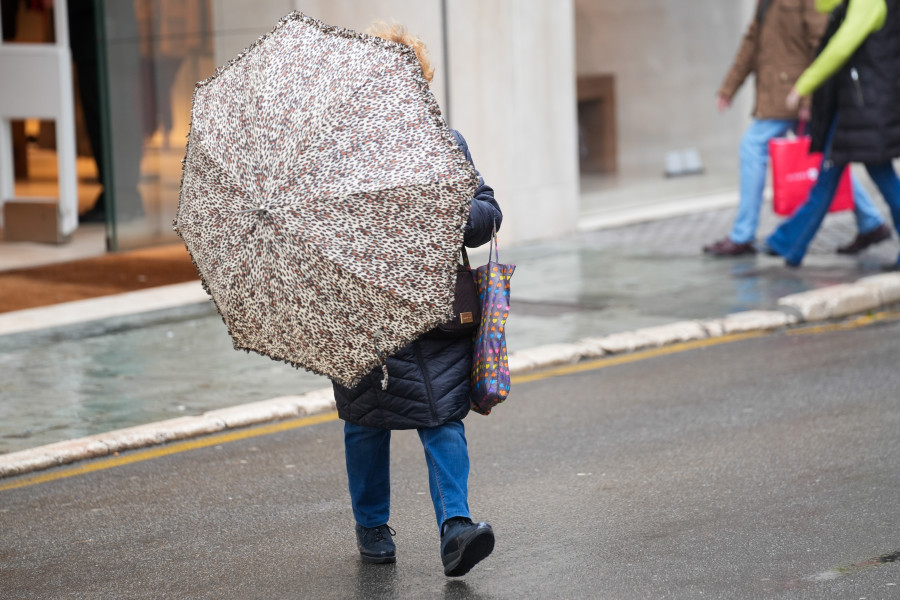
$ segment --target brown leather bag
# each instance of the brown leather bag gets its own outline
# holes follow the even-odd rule
[[[429,333],[437,337],[462,337],[474,334],[481,318],[481,309],[474,278],[474,274],[470,266],[466,251],[463,247],[461,253],[463,261],[457,268],[454,302],[454,318],[440,325]]]

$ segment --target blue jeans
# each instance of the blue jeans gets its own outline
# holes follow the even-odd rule
[[[797,125],[796,120],[772,119],[754,119],[742,138],[740,145],[740,197],[738,211],[729,237],[736,244],[751,242],[755,239],[766,180],[769,157],[768,150],[768,143],[770,139],[783,136]],[[854,209],[858,229],[862,233],[868,233],[883,224],[883,219],[865,190],[855,177],[851,177],[855,204]]]
[[[779,226],[766,240],[769,247],[783,257],[788,264],[796,266],[801,263],[812,240],[815,236],[828,211],[846,164],[833,164],[827,160],[823,160],[817,181],[812,188],[808,199],[791,218],[783,222]],[[865,164],[867,171],[889,205],[895,227],[900,226],[900,182],[890,162],[879,164]],[[837,122],[836,118],[828,135],[826,148],[830,148]],[[828,156],[828,149],[824,155]]]
[[[374,527],[388,523],[390,512],[390,485],[389,466],[391,430],[368,427],[347,422],[344,427],[345,449],[349,487],[353,512],[356,522],[365,527]],[[462,421],[452,421],[437,427],[417,429],[424,450],[429,474],[429,488],[439,529],[447,519],[458,516],[469,517],[467,482],[469,470],[469,460],[464,427]]]

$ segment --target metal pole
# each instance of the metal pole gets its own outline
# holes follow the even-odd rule
[[[443,73],[445,90],[445,100],[443,108],[443,112],[445,120],[449,125],[451,121],[450,114],[451,97],[450,74],[449,43],[448,28],[447,5],[447,0],[441,0],[442,26]]]

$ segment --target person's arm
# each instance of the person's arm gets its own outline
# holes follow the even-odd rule
[[[732,98],[753,70],[758,43],[757,22],[755,18],[747,30],[730,69],[718,91],[719,107],[721,111],[730,104]]]
[[[806,96],[812,93],[843,66],[869,35],[880,29],[884,24],[887,12],[886,0],[854,0],[849,4],[845,20],[817,58],[801,75],[794,87],[800,96]]]
[[[464,245],[472,248],[480,246],[490,241],[494,227],[499,231],[502,221],[502,213],[497,202],[494,197],[494,190],[484,182],[483,178],[476,168],[476,172],[478,179],[478,186],[473,197],[470,211],[464,235]],[[459,132],[451,130],[458,144],[463,151],[467,160],[474,168],[474,163],[465,140]]]
[[[815,6],[817,11],[821,13],[829,13],[840,5],[843,0],[815,0]]]

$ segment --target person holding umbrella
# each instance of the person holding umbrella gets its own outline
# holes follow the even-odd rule
[[[344,433],[347,473],[359,552],[363,561],[371,563],[393,563],[396,559],[393,529],[388,526],[390,503],[389,450],[392,429],[416,429],[424,448],[429,476],[429,486],[441,539],[441,556],[446,576],[461,576],[490,554],[494,545],[494,535],[490,524],[473,522],[469,514],[467,485],[469,462],[463,419],[469,411],[469,382],[472,365],[473,347],[471,334],[449,338],[430,331],[386,359],[391,380],[384,390],[381,368],[376,368],[352,389],[333,381],[338,414],[345,422]],[[464,244],[472,248],[485,244],[502,222],[502,214],[491,188],[476,171],[478,182],[465,228]],[[424,42],[408,33],[404,26],[375,23],[366,33],[414,48],[426,80],[430,82],[433,76]],[[472,159],[464,139],[457,131],[450,131],[470,164]]]
[[[464,138],[447,126],[428,83],[433,75],[423,43],[400,27],[377,26],[369,35],[333,26],[296,11],[280,19],[272,30],[195,86],[178,208],[173,227],[183,241],[237,349],[255,352],[328,377],[333,383],[338,414],[345,422],[346,465],[359,550],[367,563],[395,562],[396,554],[389,523],[389,443],[392,429],[416,429],[424,446],[445,574],[461,576],[492,551],[495,537],[488,523],[472,523],[467,502],[468,452],[462,420],[470,409],[469,386],[474,350],[472,333],[454,337],[444,331],[454,308],[459,258],[464,246],[476,247],[489,241],[503,219],[493,191],[475,169]]]

